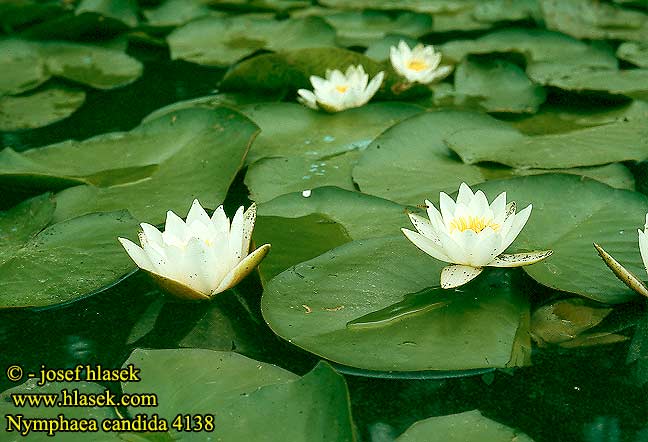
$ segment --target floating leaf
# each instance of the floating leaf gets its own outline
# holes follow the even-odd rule
[[[49,224],[54,213],[55,207],[55,203],[50,194],[45,194],[40,196],[32,198],[21,203],[8,211],[0,212],[0,263],[6,262],[28,242]]]
[[[347,392],[344,379],[323,362],[302,378],[278,367],[250,359],[236,353],[194,349],[170,350],[146,350],[136,349],[124,364],[132,364],[141,369],[141,382],[122,383],[124,392],[131,394],[152,393],[157,395],[159,405],[154,408],[129,408],[130,414],[154,412],[171,423],[177,414],[214,414],[214,429],[210,436],[224,440],[249,440],[265,433],[267,441],[285,441],[306,442],[335,440],[340,441],[354,441]],[[204,441],[205,433],[197,432],[180,433],[183,440]],[[279,426],[284,430],[272,433],[267,431],[270,426]]]
[[[11,131],[38,128],[65,119],[81,107],[85,100],[85,92],[62,87],[50,87],[40,91],[21,96],[0,96],[0,131]]]
[[[29,237],[17,231],[17,237],[9,240],[16,245],[21,238],[25,241],[19,249],[3,250],[2,264],[0,264],[0,307],[42,307],[71,301],[88,295],[116,282],[133,269],[133,264],[116,240],[117,236],[132,236],[137,230],[137,222],[126,211],[85,215],[52,225],[43,230],[38,224],[32,226],[38,229]],[[25,206],[21,205],[4,214],[2,218],[5,223],[11,220],[16,224],[22,223],[25,215]]]
[[[430,303],[451,300],[446,307],[423,311],[398,321],[388,321],[385,326],[355,328],[346,326],[349,322],[401,302],[405,296],[439,284],[440,271],[444,264],[420,252],[402,236],[387,238],[375,238],[351,242],[311,260],[292,267],[270,281],[262,297],[262,312],[273,331],[294,344],[318,355],[341,364],[364,369],[385,371],[456,370],[491,367],[505,367],[511,358],[516,333],[529,306],[516,282],[510,279],[514,272],[502,271],[486,272],[472,284],[450,292],[442,289],[430,293]]]
[[[401,34],[390,34],[381,39],[370,44],[364,54],[368,57],[378,62],[388,62],[390,58],[390,48],[393,46],[397,46],[401,41],[405,41],[409,47],[415,47],[419,42],[414,38],[409,37]]]
[[[322,17],[336,29],[336,42],[342,46],[367,46],[385,37],[388,33],[397,32],[413,38],[417,38],[432,31],[432,16],[425,14],[420,14],[409,12],[404,12],[393,14],[377,11],[358,11],[340,12],[326,15]]]
[[[255,243],[273,243],[273,252],[265,259],[260,268],[262,279],[267,282],[271,277],[291,266],[315,257],[353,239],[360,239],[394,234],[399,228],[409,226],[409,221],[402,206],[389,201],[363,194],[330,187],[322,187],[303,193],[299,192],[285,195],[259,205],[258,209],[259,219],[254,234]]]
[[[543,88],[531,82],[522,69],[510,62],[499,60],[481,61],[466,59],[457,66],[455,73],[455,90],[457,94],[477,98],[481,107],[488,112],[534,113],[545,100],[546,94]]]
[[[172,59],[180,59],[200,64],[225,67],[259,50],[264,49],[275,51],[330,46],[334,46],[335,30],[320,18],[313,17],[302,20],[294,19],[279,21],[272,18],[253,16],[243,16],[227,17],[211,16],[193,21],[173,31],[167,38],[171,52]]]
[[[615,189],[595,181],[574,176],[558,174],[548,174],[497,181],[492,181],[476,186],[486,192],[490,200],[503,191],[507,191],[507,199],[516,201],[519,209],[533,203],[533,209],[530,219],[514,244],[515,248],[536,249],[552,249],[555,253],[548,260],[529,266],[523,267],[524,271],[541,284],[557,290],[573,293],[601,302],[610,304],[625,302],[638,296],[608,271],[592,247],[592,242],[597,242],[633,273],[638,274],[645,271],[640,257],[636,232],[637,227],[643,224],[648,207],[648,201],[644,195],[636,192]]]
[[[296,155],[306,160],[326,159],[349,151],[364,149],[372,140],[389,127],[405,119],[422,111],[421,107],[403,103],[371,103],[364,106],[332,114],[315,111],[296,103],[264,103],[239,107],[240,111],[257,124],[262,131],[252,145],[247,161],[252,164],[262,158],[275,157],[291,157]]]
[[[624,42],[617,48],[617,56],[621,59],[632,63],[640,67],[648,68],[648,44],[644,42]]]
[[[245,117],[229,109],[188,108],[144,123],[129,132],[105,134],[81,142],[69,141],[28,151],[18,154],[7,148],[1,152],[0,183],[6,186],[30,186],[41,190],[74,186],[58,194],[56,221],[86,213],[127,208],[139,219],[155,224],[162,223],[167,209],[183,214],[193,198],[198,198],[205,207],[215,207],[222,202],[233,179],[242,165],[249,145],[257,130],[256,126]]]
[[[645,119],[638,118],[559,134],[528,136],[500,124],[493,128],[471,129],[459,131],[447,137],[446,142],[450,148],[457,152],[463,161],[469,164],[485,161],[498,162],[512,167],[529,168],[564,168],[597,165],[629,160],[642,160],[648,157],[648,129]]]
[[[203,0],[165,0],[160,5],[155,8],[142,10],[142,12],[146,19],[149,25],[159,27],[168,27],[179,26],[197,18],[212,14],[215,15],[218,13],[210,9]]]
[[[524,434],[500,423],[484,417],[478,409],[457,414],[433,417],[417,422],[404,433],[396,439],[396,442],[426,442],[432,440],[442,440],[448,442],[480,442],[486,440],[493,442],[534,442],[531,438]]]

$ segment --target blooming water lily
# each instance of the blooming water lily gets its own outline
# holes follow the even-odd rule
[[[326,78],[311,75],[310,80],[314,90],[300,89],[298,91],[300,102],[313,109],[321,108],[329,112],[336,112],[361,106],[367,103],[375,94],[382,83],[384,76],[384,72],[380,72],[370,81],[362,65],[355,66],[350,65],[344,74],[339,70],[326,70]]]
[[[594,246],[603,260],[616,276],[629,287],[641,295],[648,297],[648,287],[635,275],[624,267],[617,261],[599,245],[594,242]],[[644,267],[648,273],[648,213],[645,220],[644,230],[638,229],[639,248]]]
[[[501,193],[490,205],[483,191],[474,192],[463,182],[460,187],[456,202],[442,191],[440,195],[440,212],[426,199],[427,212],[430,220],[412,213],[408,214],[417,232],[401,229],[407,238],[423,251],[436,259],[453,264],[442,269],[440,285],[444,288],[452,288],[465,284],[480,274],[485,266],[502,267],[515,267],[532,264],[544,259],[552,254],[551,250],[512,254],[501,254],[516,238],[528,220],[532,209],[531,204],[516,215],[516,207],[514,202],[506,203],[506,192]]]
[[[194,200],[185,222],[172,211],[168,211],[164,231],[160,232],[156,227],[145,223],[141,224],[142,230],[139,234],[140,246],[125,238],[118,239],[136,264],[151,275],[165,289],[176,296],[187,299],[207,299],[236,285],[260,263],[270,249],[270,245],[266,244],[248,254],[256,216],[256,207],[253,203],[244,213],[242,206],[238,209],[231,223],[220,205],[210,218],[198,201]]]
[[[390,60],[395,71],[412,83],[419,82],[417,83],[428,84],[444,78],[450,74],[452,70],[452,66],[439,66],[441,61],[442,55],[434,50],[433,46],[426,46],[419,44],[411,49],[406,42],[401,40],[398,46],[392,46],[390,49]]]

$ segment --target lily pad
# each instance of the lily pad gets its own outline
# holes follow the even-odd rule
[[[376,41],[369,45],[367,49],[364,53],[365,55],[374,60],[381,63],[388,62],[390,58],[390,48],[393,46],[397,46],[401,40],[406,42],[409,47],[414,47],[419,42],[415,39],[401,34],[390,34],[381,39]]]
[[[623,42],[618,48],[616,53],[619,58],[644,68],[648,68],[648,44],[644,42]]]
[[[648,15],[640,11],[627,9],[608,3],[595,0],[539,0],[542,10],[545,23],[548,29],[560,31],[578,38],[598,40],[608,39],[617,40],[628,40],[645,41],[648,37]]]
[[[245,179],[245,183],[250,192],[249,199],[258,202],[264,202],[285,194],[293,192],[308,191],[316,187],[333,186],[349,190],[355,190],[351,175],[351,171],[359,156],[359,151],[350,151],[323,159],[317,160],[296,156],[290,157],[275,157],[262,159],[249,166]]]
[[[109,407],[90,406],[62,407],[58,405],[34,407],[27,406],[17,407],[12,400],[12,395],[24,395],[28,396],[39,395],[52,395],[59,396],[64,389],[70,393],[77,390],[79,395],[95,396],[104,395],[106,388],[94,383],[87,382],[63,383],[48,383],[42,386],[37,385],[38,379],[30,379],[24,383],[0,393],[0,410],[4,416],[11,416],[14,422],[20,420],[18,416],[23,417],[22,430],[28,419],[33,423],[36,419],[40,420],[47,419],[57,423],[60,415],[64,415],[66,420],[94,420],[97,431],[86,432],[76,431],[55,431],[50,435],[45,431],[32,430],[29,434],[28,439],[34,441],[51,441],[53,437],[72,442],[82,442],[88,440],[88,434],[92,434],[92,439],[98,442],[118,442],[123,440],[117,432],[105,432],[101,430],[101,425],[104,420],[120,419],[113,408]],[[25,438],[20,431],[12,430],[7,430],[3,438],[6,442],[23,442]],[[10,417],[6,417],[7,429]]]
[[[0,60],[9,67],[0,74],[0,94],[15,94],[35,88],[52,77],[58,77],[100,89],[109,89],[126,85],[138,79],[143,71],[142,63],[119,50],[75,43],[59,42],[36,42],[14,39],[0,40]]]
[[[629,160],[642,160],[648,157],[648,129],[645,119],[636,118],[564,133],[532,136],[527,136],[512,128],[501,125],[492,128],[470,129],[458,131],[446,138],[446,143],[452,150],[456,151],[464,162],[473,164],[483,161],[496,162],[513,167],[526,168],[542,168],[547,169],[576,167],[597,165]]]
[[[562,33],[539,29],[531,29],[511,28],[492,32],[474,40],[456,40],[448,42],[441,46],[441,51],[445,57],[458,62],[469,54],[507,53],[511,52],[523,54],[528,62],[535,62],[555,60],[570,60],[577,59],[582,66],[588,66],[606,68],[616,68],[618,64],[613,51],[609,48],[585,43]]]
[[[123,391],[130,394],[155,393],[158,398],[158,406],[154,408],[129,408],[130,414],[155,412],[162,418],[172,421],[177,414],[213,414],[215,425],[211,437],[226,440],[247,440],[257,438],[262,433],[265,441],[327,441],[353,441],[348,395],[344,379],[325,364],[321,364],[302,378],[278,367],[250,359],[236,353],[194,349],[172,350],[137,350],[133,352],[124,365],[132,363],[141,370],[141,381],[136,383],[123,383]],[[205,433],[195,432],[173,432],[175,438],[190,441],[203,441]],[[267,432],[269,426],[280,426],[283,430],[279,432]]]
[[[0,308],[17,307],[42,307],[71,301],[88,295],[114,283],[132,270],[133,264],[116,240],[118,236],[132,236],[137,230],[137,222],[128,212],[122,211],[86,215],[55,224],[41,230],[39,225],[32,225],[37,229],[29,238],[20,232],[18,237],[25,240],[19,249],[3,250],[2,264],[0,264]],[[19,206],[2,216],[4,223],[11,219],[16,225],[24,221],[17,217],[24,216],[24,206]],[[15,244],[18,240],[9,240]]]
[[[310,75],[324,76],[327,69],[336,69],[345,70],[350,65],[362,65],[371,78],[381,71],[387,72],[378,93],[390,97],[395,95],[390,88],[401,81],[397,76],[380,64],[362,54],[339,48],[314,48],[259,55],[244,61],[233,67],[224,77],[220,87],[225,91],[256,91],[266,93],[281,91],[294,93],[299,88],[312,88],[309,79]]]
[[[70,187],[57,195],[57,211],[54,218],[58,221],[91,212],[116,210],[127,208],[137,218],[155,224],[163,222],[167,210],[185,214],[188,202],[197,197],[205,207],[215,207],[222,202],[233,179],[242,165],[250,143],[258,128],[245,117],[229,109],[189,108],[148,121],[129,132],[104,134],[81,142],[70,141],[27,151],[19,154],[7,149],[0,152],[0,158],[6,159],[0,169],[0,182],[6,186],[34,186],[48,189],[54,186]]]
[[[260,267],[262,280],[267,281],[272,277],[291,266],[315,257],[353,239],[361,239],[379,236],[392,235],[401,227],[406,227],[409,223],[403,207],[390,201],[359,193],[332,187],[321,187],[306,193],[294,193],[285,195],[268,202],[260,204],[258,208],[259,219],[254,234],[255,243],[273,243],[273,251],[263,262]]]
[[[481,61],[470,59],[466,59],[457,66],[454,79],[455,83],[455,90],[457,94],[478,98],[480,106],[488,112],[530,113],[534,113],[545,100],[546,94],[543,88],[531,82],[523,70],[513,63],[502,60]]]
[[[155,8],[142,10],[142,12],[147,21],[150,26],[161,27],[172,27],[182,25],[194,19],[212,14],[217,16],[218,12],[212,10],[201,0],[165,0]]]
[[[175,30],[167,37],[172,59],[180,59],[205,65],[226,67],[247,56],[261,49],[276,51],[317,47],[334,46],[335,30],[321,18],[313,17],[301,20],[295,19],[280,21],[270,18],[254,16],[217,17],[202,18],[191,22]]]
[[[407,431],[397,438],[395,442],[427,442],[431,440],[441,440],[449,442],[479,442],[487,440],[491,442],[534,442],[527,435],[498,422],[492,420],[484,416],[477,409],[457,414],[433,417],[417,422],[410,427]]]
[[[53,216],[55,208],[55,203],[50,193],[32,198],[23,202],[9,210],[0,212],[0,264],[6,262],[28,242],[49,224]]]
[[[0,96],[0,131],[11,131],[38,128],[65,119],[83,105],[86,95],[83,91],[59,87],[50,87],[40,91],[20,96]]]
[[[434,309],[420,309],[420,299],[413,312],[385,325],[357,328],[346,325],[355,319],[405,301],[409,295],[430,287],[438,286],[441,268],[445,265],[419,251],[402,236],[359,240],[341,246],[316,258],[292,267],[270,281],[261,300],[264,317],[274,332],[290,342],[311,352],[338,363],[364,369],[386,371],[457,370],[491,367],[505,367],[513,357],[516,334],[529,307],[516,282],[512,280],[513,272],[497,271],[484,274],[474,283],[454,292],[436,288],[428,292],[429,302],[449,301],[446,307]]]
[[[403,103],[370,103],[364,106],[333,114],[315,111],[299,104],[291,103],[263,103],[239,107],[240,111],[257,124],[262,131],[252,145],[247,160],[248,164],[253,163],[263,158],[274,157],[290,157],[297,155],[305,160],[313,160],[326,159],[350,151],[363,149],[384,130],[404,119],[423,111],[419,106]]]
[[[540,283],[554,289],[577,294],[600,302],[613,304],[632,300],[637,295],[609,272],[603,272],[605,265],[593,249],[592,243],[597,242],[636,275],[645,272],[641,261],[636,233],[637,227],[643,225],[648,207],[648,199],[640,193],[615,189],[596,181],[562,174],[548,174],[498,181],[492,181],[476,186],[485,192],[491,199],[503,191],[507,191],[507,199],[516,201],[518,207],[525,207],[529,204],[534,204],[530,219],[514,244],[517,248],[538,249],[553,249],[553,257],[534,265],[523,267],[525,272]]]
[[[528,67],[527,72],[531,79],[539,83],[556,87],[565,90],[581,92],[586,91],[603,92],[615,95],[623,95],[633,98],[648,99],[648,69],[611,70],[591,69],[571,69],[559,63],[543,63],[533,64]]]
[[[432,17],[427,14],[421,14],[410,12],[403,12],[395,14],[389,14],[379,11],[354,11],[340,12],[323,16],[325,20],[336,29],[336,42],[342,46],[368,46],[385,37],[388,33],[397,32],[412,38],[417,38],[432,31]]]

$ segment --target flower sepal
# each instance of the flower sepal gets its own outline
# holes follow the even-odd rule
[[[622,265],[600,246],[596,243],[592,243],[599,255],[610,269],[624,284],[637,293],[648,298],[648,287],[637,276]]]

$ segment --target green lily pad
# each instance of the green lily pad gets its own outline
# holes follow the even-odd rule
[[[252,16],[221,17],[215,16],[195,20],[175,30],[167,37],[172,59],[180,59],[200,64],[225,67],[261,49],[276,51],[317,47],[334,46],[335,30],[321,18],[313,17],[302,20],[292,19],[281,21],[271,18]]]
[[[531,136],[525,135],[511,127],[507,127],[500,124],[491,128],[470,129],[458,131],[446,138],[447,145],[459,155],[464,162],[473,164],[484,161],[496,162],[513,167],[554,169],[598,165],[627,160],[642,160],[648,157],[648,129],[645,119],[635,118],[628,121],[622,121],[565,133]]]
[[[27,238],[23,231],[16,234],[25,241],[18,250],[13,247],[3,251],[2,263],[0,267],[0,307],[40,307],[69,302],[88,295],[116,282],[135,267],[117,240],[118,236],[132,236],[137,230],[137,222],[128,212],[122,211],[86,215],[55,224],[41,230],[41,225],[31,225],[37,229]],[[24,222],[25,210],[24,206],[19,206],[2,216],[4,225],[10,219],[16,224]],[[17,240],[13,238],[12,243],[17,244]]]
[[[394,234],[401,227],[407,227],[409,223],[403,207],[390,201],[359,193],[332,187],[324,187],[311,190],[309,193],[294,193],[285,195],[259,205],[258,210],[259,217],[254,234],[255,243],[273,243],[273,252],[261,263],[260,270],[262,280],[267,281],[277,274],[291,266],[315,257],[342,244],[353,240]]]
[[[363,152],[353,171],[353,179],[362,192],[410,205],[420,204],[426,199],[434,199],[440,190],[449,193],[455,192],[461,183],[473,184],[493,179],[502,179],[518,176],[547,173],[545,169],[515,169],[483,165],[465,164],[451,151],[447,148],[443,140],[455,132],[490,127],[501,127],[506,130],[510,130],[505,123],[483,114],[463,111],[447,110],[420,114],[403,121],[384,132]],[[620,164],[610,164],[596,167],[559,169],[560,173],[566,173],[591,177],[614,187],[630,189],[634,189],[634,177],[626,167]]]
[[[141,381],[136,383],[123,383],[123,390],[130,394],[153,393],[157,395],[159,405],[154,408],[129,408],[130,414],[155,412],[162,418],[172,421],[177,414],[210,414],[214,416],[214,428],[209,437],[225,440],[246,440],[258,438],[261,433],[266,441],[354,441],[350,415],[348,394],[344,379],[327,365],[322,363],[302,378],[278,367],[250,359],[236,353],[194,349],[170,350],[138,350],[133,352],[124,365],[132,364],[141,369]],[[174,437],[189,441],[203,441],[206,433],[202,432],[172,432]],[[282,432],[267,432],[270,425],[282,428]]]
[[[620,59],[630,62],[640,67],[648,68],[648,44],[644,42],[623,42],[618,48],[616,54]]]
[[[628,40],[645,41],[648,37],[648,14],[635,10],[626,9],[612,4],[595,0],[539,0],[542,10],[545,23],[548,29],[560,31],[577,38],[599,40],[609,39],[616,40]]]
[[[81,142],[70,141],[26,151],[20,154],[7,149],[0,152],[3,166],[0,170],[0,182],[6,186],[29,186],[46,189],[75,186],[58,193],[55,220],[59,221],[87,213],[127,208],[137,218],[155,224],[163,222],[167,210],[185,214],[193,198],[198,198],[204,206],[214,208],[222,202],[231,183],[242,165],[250,143],[258,128],[245,117],[227,108],[189,108],[146,122],[129,132],[104,134]]]
[[[96,39],[98,31],[103,35],[114,35],[136,26],[138,22],[138,6],[135,0],[82,0],[77,3],[76,8],[63,14],[59,14],[33,25],[21,32],[21,37],[37,40],[52,40],[56,39],[71,40]]]
[[[258,202],[264,202],[291,192],[307,191],[316,187],[333,186],[349,190],[355,190],[351,176],[351,172],[359,156],[359,151],[350,151],[344,153],[318,160],[295,156],[291,157],[275,157],[262,159],[249,166],[245,179],[245,183],[250,192],[249,199]]]
[[[623,95],[633,98],[644,99],[648,98],[648,69],[611,70],[591,69],[579,69],[575,70],[556,62],[554,63],[539,63],[528,66],[527,71],[530,78],[539,83],[556,87],[561,89],[580,92],[585,91],[603,92],[615,95]]]
[[[489,23],[508,22],[522,21],[531,20],[538,21],[542,15],[539,3],[535,0],[486,0],[478,3],[475,7],[473,14],[476,20]]]
[[[9,210],[0,212],[0,264],[5,263],[28,242],[49,224],[53,216],[55,208],[55,203],[50,193],[32,198],[21,203]]]
[[[58,77],[100,89],[109,89],[126,85],[134,81],[142,75],[143,68],[141,63],[120,50],[68,42],[35,42],[13,39],[0,40],[0,61],[10,67],[0,74],[0,94],[14,94],[33,89],[52,77]]]
[[[420,309],[420,299],[412,313],[384,325],[373,327],[348,327],[348,322],[396,304],[402,305],[406,295],[439,285],[440,271],[445,264],[435,260],[416,249],[403,235],[395,237],[359,240],[343,245],[309,261],[294,266],[272,279],[268,284],[262,298],[262,311],[266,320],[275,333],[292,343],[318,355],[341,364],[364,369],[384,371],[459,370],[492,367],[505,367],[512,360],[517,333],[530,306],[516,282],[512,280],[513,272],[494,270],[483,275],[471,284],[453,292],[437,288],[429,290],[429,303],[448,301],[447,307],[432,309]]]
[[[473,410],[451,415],[432,417],[415,423],[396,439],[396,442],[427,442],[431,440],[441,440],[449,442],[479,442],[488,440],[490,442],[534,442],[528,436],[505,425],[487,418],[477,410]]]
[[[465,58],[456,68],[454,80],[456,93],[462,95],[479,99],[480,106],[488,112],[534,113],[545,100],[546,94],[543,88],[531,82],[523,70],[513,63],[502,60],[479,61]]]
[[[316,111],[295,103],[263,103],[239,107],[240,111],[257,124],[262,131],[252,145],[247,160],[248,164],[253,163],[263,158],[274,157],[292,157],[297,155],[305,160],[313,160],[326,159],[349,151],[364,149],[372,140],[389,127],[424,110],[419,106],[403,103],[370,103],[364,106],[332,114]]]
[[[403,12],[395,14],[388,14],[383,11],[352,11],[333,13],[322,17],[335,28],[338,44],[342,46],[367,46],[385,37],[388,33],[397,32],[413,38],[417,38],[432,31],[432,17],[427,14],[421,14],[410,12]]]
[[[616,68],[618,63],[612,50],[603,46],[591,45],[561,33],[540,29],[526,29],[513,28],[494,31],[474,40],[455,40],[441,45],[441,51],[445,57],[458,62],[469,54],[507,53],[511,52],[523,54],[528,62],[559,60],[563,61],[577,59],[581,65],[605,68]]]
[[[364,54],[368,57],[380,63],[389,62],[390,58],[390,48],[393,46],[397,46],[401,40],[406,42],[409,47],[414,47],[418,42],[416,39],[402,34],[387,34],[385,37],[370,44]]]
[[[150,26],[161,27],[172,27],[182,25],[190,21],[211,14],[216,15],[219,13],[212,10],[201,0],[166,0],[154,8],[142,10],[142,12],[147,21]]]
[[[324,76],[327,69],[336,69],[345,70],[350,65],[362,65],[372,79],[378,72],[385,71],[386,75],[378,94],[391,97],[395,95],[391,88],[400,82],[399,78],[384,66],[378,63],[362,54],[339,48],[314,48],[280,52],[281,53],[259,55],[244,61],[233,67],[224,77],[220,87],[225,91],[256,91],[264,93],[270,93],[280,91],[293,93],[300,88],[312,89],[309,79],[310,75]]]
[[[38,128],[65,119],[82,106],[85,100],[85,92],[61,87],[50,87],[39,91],[21,96],[0,96],[0,131],[11,131]]]
[[[507,199],[516,201],[518,207],[522,208],[532,203],[533,209],[530,219],[514,244],[517,247],[537,249],[551,249],[555,252],[549,259],[533,265],[523,267],[526,273],[540,283],[554,289],[577,294],[600,302],[613,304],[628,301],[637,295],[609,272],[604,272],[605,266],[592,247],[593,242],[598,243],[634,274],[645,273],[640,256],[636,232],[638,227],[643,225],[648,207],[648,199],[640,193],[624,190],[617,190],[596,181],[562,174],[547,174],[499,181],[492,181],[478,185],[491,199],[503,191],[507,191]]]
[[[55,431],[50,435],[46,431],[31,431],[27,440],[38,441],[51,441],[53,437],[72,442],[78,442],[87,441],[90,433],[93,440],[100,442],[118,442],[123,440],[118,432],[103,432],[100,426],[104,420],[120,419],[112,407],[87,406],[63,407],[58,405],[34,407],[27,406],[17,407],[12,400],[13,395],[54,395],[59,396],[64,388],[71,395],[73,390],[78,390],[79,395],[98,396],[104,394],[106,388],[94,383],[86,382],[62,383],[48,383],[42,386],[37,385],[38,379],[30,379],[24,383],[0,393],[0,409],[5,417],[6,429],[3,440],[7,442],[22,442],[26,438],[20,433],[29,419],[33,426],[35,418],[39,420],[46,419],[58,423],[60,414],[64,416],[66,420],[86,420],[94,423],[87,423],[89,429],[96,427],[96,431],[85,432],[77,431]],[[20,421],[19,414],[23,420],[21,430],[15,428],[15,422]],[[10,420],[8,416],[12,417],[14,427],[10,432],[8,429]]]

